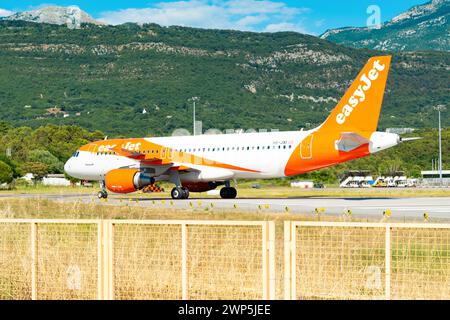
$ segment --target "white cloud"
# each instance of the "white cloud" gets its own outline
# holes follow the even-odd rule
[[[4,17],[9,16],[15,13],[15,12],[0,8],[0,17]]]
[[[98,20],[115,25],[128,22],[145,23],[155,23],[165,26],[176,25],[202,28],[225,29],[230,29],[250,31],[267,31],[271,30],[278,31],[284,31],[292,27],[291,31],[299,31],[306,33],[306,29],[299,24],[301,15],[310,11],[306,8],[289,7],[286,3],[266,0],[186,0],[185,1],[167,2],[161,2],[146,8],[131,8],[114,11],[102,12]]]
[[[301,33],[308,33],[304,27],[300,24],[296,24],[292,23],[282,22],[283,23],[279,23],[271,24],[267,25],[264,30],[266,32],[274,32],[289,31],[293,31]]]
[[[227,11],[232,14],[243,14],[243,15],[259,13],[272,13],[276,12],[285,11],[286,9],[290,10],[285,4],[281,2],[277,2],[261,0],[231,0],[224,3],[224,7],[227,8]]]

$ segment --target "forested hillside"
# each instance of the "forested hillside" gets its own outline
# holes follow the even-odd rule
[[[289,32],[272,34],[170,27],[129,24],[114,26],[83,25],[81,29],[73,30],[63,26],[15,21],[0,21],[0,118],[14,125],[36,128],[49,123],[60,125],[76,124],[91,130],[100,130],[110,136],[168,135],[176,128],[191,128],[192,106],[188,99],[194,96],[200,97],[197,107],[197,118],[203,121],[203,128],[234,129],[242,128],[292,130],[312,127],[321,123],[343,94],[370,56],[386,53],[344,47],[315,37]],[[449,52],[418,52],[414,53],[394,53],[392,70],[389,79],[379,129],[389,127],[436,127],[436,118],[431,106],[449,101],[450,57]],[[444,125],[450,125],[450,117],[443,117]]]
[[[433,0],[424,4],[415,6],[409,10],[400,14],[377,28],[370,28],[366,27],[358,28],[349,27],[330,30],[327,31],[320,37],[333,42],[356,48],[368,48],[381,50],[400,51],[439,50],[450,52],[450,25],[449,21],[450,13],[450,0]]]

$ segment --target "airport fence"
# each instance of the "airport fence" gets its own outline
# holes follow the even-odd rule
[[[37,220],[5,219],[0,221],[0,299],[271,299],[275,299],[274,256],[274,238],[275,230],[273,222],[193,221],[65,220]]]
[[[450,299],[450,224],[404,224],[321,222],[285,222],[284,230],[285,252],[284,291],[285,299]]]
[[[0,299],[243,299],[395,299],[450,299],[450,224],[428,224],[288,221],[278,226],[276,238],[275,222],[263,221],[254,222],[238,221],[53,220],[0,219]]]

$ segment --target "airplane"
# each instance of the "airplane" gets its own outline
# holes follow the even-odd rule
[[[392,56],[377,56],[370,59],[326,120],[317,128],[306,131],[296,131],[209,135],[101,140],[85,145],[75,152],[65,165],[64,169],[70,176],[80,179],[100,182],[101,190],[98,194],[98,198],[108,198],[108,190],[115,193],[125,194],[138,191],[158,181],[167,181],[175,185],[171,192],[172,199],[188,199],[191,192],[205,192],[223,186],[220,191],[221,198],[232,199],[237,198],[237,190],[231,186],[231,181],[238,179],[267,179],[293,176],[335,165],[375,153],[397,145],[403,141],[396,133],[376,132]]]

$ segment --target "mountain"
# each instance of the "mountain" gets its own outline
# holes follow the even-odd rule
[[[321,123],[325,119],[370,57],[384,53],[372,50],[350,48],[311,36],[291,32],[273,33],[257,33],[177,27],[163,27],[153,24],[138,25],[100,26],[92,24],[82,24],[80,29],[69,29],[65,26],[17,21],[0,21],[0,119],[15,125],[25,125],[35,128],[47,124],[77,124],[91,130],[98,129],[110,136],[170,135],[175,128],[192,128],[192,97],[197,96],[197,120],[203,120],[203,129],[264,129],[295,130],[311,128]],[[450,98],[450,53],[445,52],[394,53],[380,123],[380,130],[389,127],[436,127],[437,117],[432,105],[447,104]],[[450,125],[450,117],[443,116],[443,125]]]
[[[95,20],[89,15],[76,6],[63,7],[55,6],[46,7],[30,11],[20,12],[4,18],[2,19],[5,20],[13,21],[17,20],[40,23],[44,23],[60,25],[66,25],[70,28],[79,29],[83,23],[98,24],[96,25],[103,24]]]
[[[366,48],[389,51],[441,50],[446,51],[450,51],[450,25],[449,21],[450,9],[450,0],[434,0],[425,4],[413,7],[409,10],[397,16],[390,21],[382,24],[380,28],[344,28],[329,30],[320,36],[322,39],[326,39],[333,42],[356,48]]]

